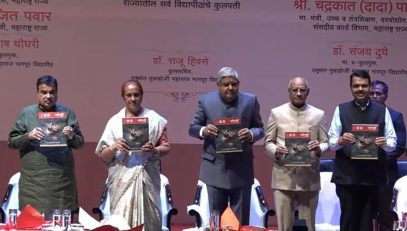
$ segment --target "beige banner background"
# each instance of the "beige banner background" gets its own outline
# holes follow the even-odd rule
[[[120,95],[120,86],[123,81],[132,78],[140,79],[145,89],[144,106],[154,109],[169,119],[170,138],[173,143],[200,143],[187,135],[187,130],[200,94],[216,89],[215,78],[217,70],[223,66],[233,66],[239,71],[241,78],[241,90],[255,93],[259,98],[265,123],[270,109],[288,100],[286,87],[290,78],[297,76],[308,78],[311,88],[310,103],[325,110],[330,119],[336,104],[351,98],[348,88],[348,77],[351,69],[362,68],[369,69],[374,79],[378,78],[386,80],[390,86],[391,94],[388,104],[405,113],[407,109],[401,100],[403,91],[407,87],[405,62],[407,30],[407,5],[402,1],[303,1],[269,0],[243,1],[189,1],[81,0],[60,1],[52,0],[2,0],[0,4],[0,67],[3,87],[0,94],[5,106],[1,114],[0,139],[5,141],[11,124],[22,107],[35,102],[35,81],[41,74],[54,74],[60,82],[59,103],[65,104],[75,110],[88,141],[97,141],[109,117],[118,111],[123,105]]]

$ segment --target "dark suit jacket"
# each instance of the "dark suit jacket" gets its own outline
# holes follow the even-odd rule
[[[253,158],[252,144],[264,136],[264,131],[260,113],[260,106],[255,95],[247,93],[239,93],[237,98],[233,103],[229,104],[225,103],[221,98],[219,92],[212,92],[204,95],[200,98],[198,108],[190,125],[189,134],[193,137],[203,139],[199,135],[201,128],[209,124],[213,124],[214,119],[237,117],[241,117],[241,124],[242,128],[249,128],[253,135],[253,141],[243,143],[243,152],[220,154],[216,153],[215,146],[215,137],[209,136],[204,139],[202,159],[201,161],[199,178],[208,185],[221,188],[230,189],[246,186],[253,184],[254,175],[253,164]]]
[[[388,179],[390,183],[394,183],[398,178],[398,174],[397,159],[399,157],[405,152],[406,148],[406,129],[405,124],[403,118],[403,114],[391,108],[387,107],[389,111],[397,137],[397,145],[395,150],[389,153],[387,153],[387,161]]]

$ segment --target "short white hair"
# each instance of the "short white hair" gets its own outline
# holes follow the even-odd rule
[[[233,77],[237,79],[239,79],[237,71],[231,67],[222,67],[218,72],[217,78],[218,76],[218,82],[220,82],[223,77]]]
[[[307,90],[309,87],[307,80],[305,78],[301,77],[297,76],[299,77],[296,77],[290,80],[288,85],[288,89],[290,89],[292,82],[298,80],[303,81],[305,83]]]

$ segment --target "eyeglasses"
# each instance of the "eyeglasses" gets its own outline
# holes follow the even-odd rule
[[[238,81],[235,81],[231,82],[222,82],[219,84],[223,87],[228,87],[230,85],[233,87],[237,87],[239,83]]]
[[[303,95],[303,94],[307,93],[308,89],[298,88],[300,89],[289,89],[289,91],[293,94],[299,94]]]
[[[125,95],[125,97],[130,98],[133,96],[136,98],[140,97],[141,95],[141,93],[136,93],[138,92],[134,93],[130,93]]]

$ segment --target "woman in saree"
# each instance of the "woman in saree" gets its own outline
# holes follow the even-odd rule
[[[144,224],[144,230],[150,231],[157,230],[161,230],[160,179],[160,158],[170,152],[170,145],[168,141],[166,129],[167,120],[154,111],[141,106],[143,95],[143,89],[141,83],[132,79],[123,83],[121,92],[125,107],[120,110],[117,114],[110,118],[95,151],[108,165],[108,180],[107,184],[110,196],[111,214],[123,216],[131,228]],[[141,149],[134,150],[129,147],[129,139],[123,136],[123,118],[133,118],[131,117],[148,118],[148,141],[141,146]]]

